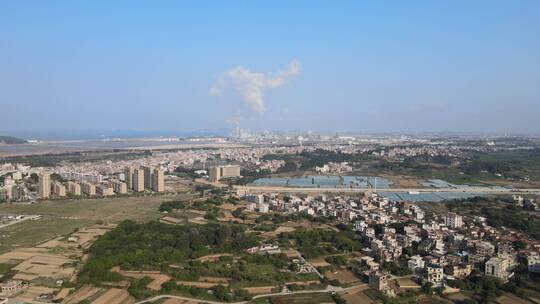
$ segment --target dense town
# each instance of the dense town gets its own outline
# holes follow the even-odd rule
[[[471,274],[473,270],[481,270],[485,276],[494,277],[506,283],[514,274],[513,270],[519,265],[518,257],[526,259],[527,270],[532,273],[540,273],[540,241],[532,239],[525,234],[507,230],[500,230],[488,225],[485,218],[479,217],[468,218],[452,212],[439,216],[427,216],[421,208],[408,202],[393,202],[379,196],[374,192],[360,198],[346,197],[328,197],[324,195],[313,197],[282,196],[274,194],[247,195],[247,210],[263,213],[273,212],[282,213],[302,213],[313,216],[334,218],[343,223],[353,223],[353,228],[361,237],[365,245],[354,269],[358,274],[366,277],[374,288],[390,296],[396,296],[396,291],[387,283],[391,275],[383,266],[387,263],[395,263],[406,269],[420,284],[428,283],[435,288],[442,288],[452,286],[452,281],[465,278]],[[515,244],[522,241],[528,250],[516,250]],[[516,197],[516,205],[523,201],[523,197]],[[399,261],[406,257],[405,263]]]
[[[1,165],[0,209],[0,229],[7,230],[1,240],[0,265],[8,265],[1,283],[1,296],[42,302],[78,302],[105,303],[116,297],[127,304],[164,295],[219,302],[254,301],[259,298],[292,297],[311,292],[327,294],[329,300],[339,303],[405,303],[411,297],[445,303],[460,303],[462,298],[475,302],[536,299],[536,285],[523,285],[524,280],[537,280],[540,273],[540,240],[536,225],[540,205],[535,168],[519,165],[525,153],[536,153],[535,142],[526,142],[533,148],[520,146],[510,140],[471,142],[467,140],[435,139],[428,141],[416,139],[374,140],[362,143],[353,137],[312,143],[307,136],[295,144],[281,145],[267,143],[250,146],[170,150],[159,149],[123,154],[93,152],[98,159],[87,160],[88,153],[69,160],[63,160],[40,166],[41,156],[32,161],[14,157]],[[214,229],[227,235],[233,228],[242,238],[240,243],[209,243],[202,248],[181,237],[186,235],[183,229],[193,229],[212,235]],[[130,236],[138,230],[157,234],[148,244],[135,242],[140,248],[132,252],[121,252],[122,246],[99,249],[104,239],[122,233],[136,240],[143,236]],[[158,235],[169,229],[179,229],[165,238],[180,237],[176,242],[187,242],[182,248],[170,243],[154,249],[174,248],[174,252],[156,261],[144,248],[162,240]],[[42,241],[21,243],[16,228],[23,225],[28,229],[48,220],[54,228]],[[418,168],[442,172],[456,172],[451,182],[441,179],[444,175],[421,175]],[[124,266],[115,255],[124,255],[132,263],[140,258],[130,257],[135,251],[144,256],[138,265]],[[519,160],[509,164],[508,160],[483,160],[484,155],[509,155]],[[491,216],[508,211],[513,221],[497,222]],[[132,218],[137,218],[138,229],[123,230]],[[531,222],[525,228],[515,220],[525,214]],[[482,294],[492,284],[505,292]],[[247,266],[254,268],[242,277],[234,273]],[[92,206],[87,215],[76,204]],[[384,174],[384,178],[362,173],[366,171]],[[59,227],[61,221],[72,222],[73,226]],[[110,269],[94,268],[96,264],[105,263]],[[101,250],[111,253],[111,257],[95,254]],[[78,267],[66,262],[85,261]],[[63,261],[54,268],[48,263]],[[55,283],[43,283],[43,277]]]

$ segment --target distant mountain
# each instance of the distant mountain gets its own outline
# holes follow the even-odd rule
[[[14,137],[8,136],[0,136],[0,143],[7,144],[22,144],[27,143],[27,140],[22,139]]]

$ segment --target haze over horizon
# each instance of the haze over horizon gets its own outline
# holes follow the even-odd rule
[[[403,2],[393,1],[372,3],[307,1],[248,2],[234,1],[161,2],[99,1],[84,2],[2,1],[0,5],[0,86],[1,135],[92,132],[103,130],[132,130],[138,132],[213,130],[232,129],[236,122],[249,130],[312,130],[316,132],[433,132],[540,133],[540,1],[493,1]]]

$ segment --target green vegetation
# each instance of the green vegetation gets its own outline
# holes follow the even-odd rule
[[[179,166],[174,170],[173,174],[179,177],[190,179],[194,179],[202,176],[198,175],[200,174],[195,173],[196,169],[191,168],[187,168]]]
[[[334,300],[336,304],[345,304],[347,303],[345,299],[342,298],[339,294],[335,293],[332,294],[332,299]]]
[[[17,271],[11,269],[16,265],[14,264],[6,264],[2,263],[1,265],[0,263],[0,281],[3,282],[10,280],[17,272]]]
[[[389,272],[393,275],[400,276],[404,276],[412,274],[412,272],[407,268],[406,263],[406,259],[402,260],[404,261],[399,261],[403,263],[389,262],[384,262],[382,267],[385,271]]]
[[[256,246],[258,242],[255,237],[244,234],[244,228],[236,225],[220,225],[214,224],[177,226],[169,225],[154,221],[142,224],[127,220],[121,223],[117,228],[98,238],[89,250],[90,258],[80,274],[80,281],[98,284],[104,281],[115,281],[119,279],[109,270],[115,266],[120,266],[126,269],[159,269],[172,263],[179,263],[211,253],[238,252],[250,247]]]
[[[140,158],[151,154],[151,151],[136,151],[114,150],[84,151],[86,152],[72,152],[49,154],[42,154],[18,156],[13,156],[0,158],[1,162],[23,163],[35,167],[53,167],[64,161],[75,162],[89,162],[105,160],[117,161],[118,160],[124,160]]]
[[[451,283],[454,286],[463,290],[467,290],[472,292],[475,299],[481,303],[492,303],[494,299],[503,294],[503,286],[502,282],[495,278],[491,277],[481,276],[477,276],[473,275],[463,280],[457,280]]]
[[[363,162],[373,160],[373,156],[366,154],[350,154],[319,149],[311,152],[306,151],[296,154],[269,154],[264,156],[263,160],[273,160],[277,159],[285,161],[285,166],[281,167],[278,172],[287,172],[301,170],[309,170],[314,169],[315,166],[321,166],[329,162]]]
[[[180,209],[184,209],[186,206],[185,202],[181,201],[169,201],[161,203],[159,210],[161,212],[171,212],[174,210]]]
[[[131,283],[128,289],[128,291],[131,295],[137,299],[141,299],[150,297],[154,294],[149,290],[145,287],[152,281],[152,279],[148,277],[144,277],[139,279],[134,279]]]
[[[348,262],[346,257],[342,255],[337,255],[335,256],[331,256],[326,258],[325,260],[329,263],[335,266],[343,266],[347,265]]]
[[[202,288],[194,286],[189,286],[178,284],[173,280],[172,281],[167,282],[162,285],[162,292],[169,294],[175,294],[194,297],[199,298],[210,300],[216,300],[228,302],[229,301],[239,301],[248,300],[252,297],[243,290],[232,290],[225,286],[220,284],[210,289],[206,288]],[[209,295],[209,290],[212,292]]]
[[[291,272],[285,271],[289,266],[290,262],[284,254],[270,255],[260,255],[236,254],[237,258],[233,259],[231,256],[222,256],[216,261],[211,261],[201,262],[197,260],[189,260],[181,265],[181,270],[171,269],[168,270],[174,279],[182,281],[196,281],[202,277],[212,277],[229,278],[232,288],[241,288],[253,286],[265,286],[283,284],[290,281],[313,280],[319,278],[313,274],[296,274]]]
[[[380,174],[413,176],[425,179],[437,178],[455,184],[483,185],[493,183],[527,182],[530,178],[531,182],[540,182],[540,149],[524,150],[516,150],[486,152],[466,151],[463,155],[454,157],[437,155],[422,155],[393,159],[384,159],[373,156],[370,151],[358,154],[350,154],[321,150],[291,154],[273,154],[265,155],[263,159],[280,159],[286,162],[285,166],[279,169],[278,173],[289,172],[301,172],[313,170],[315,166],[321,166],[329,162],[349,162],[354,168],[359,169],[365,174]],[[256,177],[268,177],[266,173],[252,175]]]
[[[222,215],[222,214],[221,210],[217,207],[211,207],[207,209],[204,218],[210,220],[217,220],[218,217]]]
[[[522,181],[529,179],[536,182],[540,181],[540,149],[535,149],[531,150],[519,150],[492,152],[485,153],[475,152],[467,152],[464,157],[454,158],[435,156],[421,156],[407,157],[402,161],[394,161],[380,160],[374,167],[379,170],[392,174],[405,175],[411,175],[423,178],[438,178],[454,184],[462,184],[481,185],[495,181],[501,182]]]
[[[240,208],[237,208],[233,211],[230,213],[236,218],[240,218],[238,219],[246,220],[248,218],[246,214],[243,213],[243,211],[247,208],[238,207]]]
[[[509,200],[500,199],[489,197],[478,197],[465,200],[454,200],[444,202],[445,207],[449,210],[459,210],[460,214],[475,215],[486,217],[488,224],[496,228],[506,227],[518,230],[528,234],[531,238],[540,239],[540,214],[536,212],[530,212],[516,206]]]
[[[279,235],[280,242],[286,243],[287,238],[295,240],[297,247],[304,257],[308,258],[315,258],[324,255],[346,252],[352,252],[352,251],[361,249],[361,243],[356,239],[353,231],[341,231],[337,232],[333,230],[320,229],[308,230],[301,229],[291,233],[285,232]]]
[[[302,294],[282,296],[276,296],[272,297],[260,298],[249,303],[256,304],[278,304],[282,303],[293,304],[302,304],[325,303],[334,303],[332,302],[341,303],[345,302],[337,302],[333,296],[328,293],[305,293],[307,294]]]
[[[273,231],[277,229],[277,226],[274,224],[259,224],[253,227],[254,232],[255,231],[262,231],[266,232]]]
[[[170,200],[185,200],[190,196],[184,195],[172,196],[118,197],[113,197],[94,199],[69,199],[57,201],[44,201],[37,204],[0,204],[0,213],[7,214],[44,214],[41,219],[33,221],[26,221],[2,228],[2,233],[4,237],[0,239],[0,252],[4,252],[16,247],[31,246],[56,236],[72,233],[74,229],[100,224],[118,223],[126,219],[145,221],[157,219],[161,216],[157,211],[162,201]]]
[[[257,179],[267,177],[269,177],[271,173],[269,170],[250,170],[242,169],[241,171],[241,175],[242,177],[232,180],[230,180],[230,184],[245,185],[251,183]]]
[[[271,214],[264,214],[258,217],[255,221],[257,223],[262,223],[266,221],[270,221],[274,224],[278,225],[290,221],[296,221],[307,220],[312,222],[321,223],[326,223],[332,220],[332,218],[314,217],[310,215],[304,213],[282,214],[275,213]]]
[[[169,225],[154,221],[146,223],[137,223],[129,220],[121,223],[113,230],[98,238],[88,251],[89,258],[79,275],[78,285],[88,283],[99,285],[108,282],[117,282],[125,279],[120,273],[111,271],[113,267],[119,266],[127,270],[158,270],[171,276],[171,280],[162,286],[163,293],[193,296],[199,298],[226,301],[247,300],[251,298],[242,288],[256,286],[278,286],[290,282],[313,280],[319,280],[316,274],[298,274],[290,270],[292,263],[285,254],[263,255],[245,253],[245,249],[257,246],[260,241],[254,234],[245,234],[245,226],[240,225],[211,223],[203,225]],[[137,299],[148,298],[156,293],[146,288],[149,282],[149,278],[133,279],[128,292]],[[204,277],[222,278],[228,282],[211,288],[212,294],[208,293],[206,288],[183,285],[181,281],[197,281]],[[200,257],[221,253],[235,256],[224,255],[209,259]]]
[[[540,180],[540,149],[527,150],[519,150],[505,151],[486,153],[476,153],[471,156],[471,162],[466,165],[463,169],[471,173],[475,174],[480,171],[484,170],[490,173],[501,173],[506,178],[515,179],[519,179],[524,177],[528,177],[535,180]]]
[[[495,228],[506,227],[512,228],[527,233],[531,238],[540,239],[540,220],[538,216],[534,216],[529,213],[511,209],[510,208],[500,209],[486,207],[481,208],[481,214],[487,218],[489,224]]]
[[[16,247],[27,246],[31,246],[49,239],[58,235],[65,235],[73,232],[75,228],[83,227],[95,224],[95,221],[83,219],[60,219],[47,216],[35,221],[26,221],[2,228],[2,234],[6,236],[0,239],[0,252],[6,252]]]

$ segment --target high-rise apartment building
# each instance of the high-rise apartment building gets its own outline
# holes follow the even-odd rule
[[[444,218],[444,219],[446,226],[453,228],[458,228],[462,226],[463,226],[463,221],[462,216],[452,212],[449,212]]]
[[[209,173],[210,179],[212,182],[216,182],[220,180],[222,178],[227,178],[240,177],[240,166],[236,165],[228,165],[224,166],[220,166],[212,167],[209,169]]]
[[[54,193],[57,197],[65,197],[66,195],[66,187],[59,182],[55,182],[53,185],[53,189]]]
[[[209,173],[210,181],[215,182],[219,181],[221,174],[220,176],[221,171],[219,167],[210,167],[209,169]]]
[[[238,177],[240,176],[240,166],[236,165],[229,165],[225,166],[221,166],[221,178],[225,178]]]
[[[127,193],[127,184],[118,180],[113,183],[114,192],[118,193],[119,194],[123,194]]]
[[[133,189],[133,180],[134,168],[130,166],[131,167],[126,167],[124,174],[126,176],[124,177],[126,185],[129,190]]]
[[[144,181],[144,171],[141,169],[139,168],[134,170],[133,179],[133,190],[137,192],[143,192],[145,187]]]
[[[50,196],[51,185],[50,182],[50,174],[48,173],[40,173],[38,176],[38,183],[39,197],[43,199],[45,198],[49,198]]]
[[[507,259],[497,257],[493,257],[487,261],[485,265],[485,275],[487,276],[491,276],[496,277],[503,281],[507,281],[510,273],[508,272],[509,263]]]
[[[96,195],[103,196],[110,196],[114,195],[114,192],[113,187],[111,187],[107,185],[98,185],[95,187],[96,191]]]
[[[12,185],[11,188],[11,199],[14,200],[18,200],[24,197],[25,197],[25,188],[22,187],[18,185]]]
[[[153,169],[154,168],[147,166],[142,167],[142,168],[144,172],[144,188],[148,189],[152,189],[153,187]]]
[[[68,193],[69,193],[76,196],[80,196],[81,194],[81,186],[77,183],[70,181],[68,181],[68,188],[67,186]]]
[[[82,192],[86,194],[87,195],[92,196],[96,195],[96,189],[95,185],[92,184],[87,182],[83,182],[82,184],[81,182],[81,188]]]
[[[153,173],[153,179],[152,177],[153,185],[152,190],[156,192],[161,192],[165,191],[164,180],[164,171],[160,169],[155,169]]]

